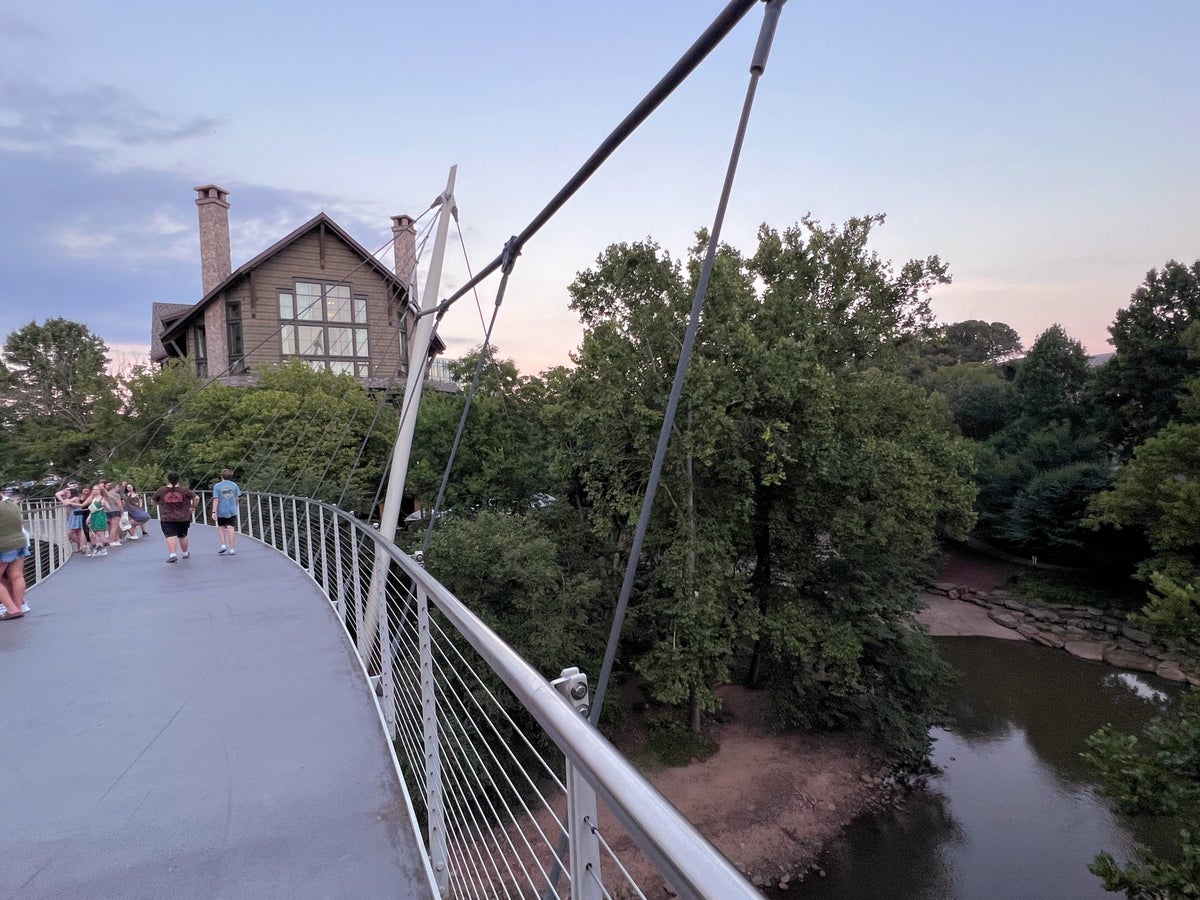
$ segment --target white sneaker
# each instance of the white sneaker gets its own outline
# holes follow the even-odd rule
[[[30,613],[30,608],[28,603],[23,603],[21,607],[21,612],[26,613]]]
[[[113,547],[117,547],[121,546],[121,542],[119,541],[114,541],[108,546]]]
[[[233,556],[231,555],[236,555],[236,551],[232,548],[228,550],[228,555]]]
[[[182,553],[182,559],[186,559],[190,558],[190,552],[186,551]]]
[[[177,563],[177,558],[175,554],[170,554],[165,561],[168,563]]]
[[[218,555],[223,555],[227,553],[228,549],[226,545],[222,544],[218,552]]]

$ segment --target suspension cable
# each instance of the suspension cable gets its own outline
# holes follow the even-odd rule
[[[673,66],[608,136],[563,187],[520,233],[509,240],[500,254],[465,284],[435,307],[421,311],[418,315],[423,316],[436,311],[442,312],[511,259],[520,254],[523,247],[590,178],[619,147],[690,74],[730,32],[759,0],[731,0],[710,25]]]
[[[593,724],[598,723],[636,574],[670,436],[680,399],[689,361],[695,340],[732,187],[737,168],[758,82],[764,70],[780,13],[786,0],[766,0],[763,23],[750,67],[750,77],[700,276],[696,288],[689,320],[663,420],[647,486],[629,555],[621,590],[589,717]]]
[[[490,344],[491,336],[503,298],[512,268],[511,262],[504,270],[497,292],[491,319],[487,326],[483,344],[479,352],[472,380],[465,399],[464,406],[443,475],[433,510],[430,516],[422,546],[423,554],[428,551],[437,518],[465,427],[472,402],[484,364],[490,357]]]

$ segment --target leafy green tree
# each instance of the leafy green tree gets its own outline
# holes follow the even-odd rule
[[[957,362],[995,362],[1018,355],[1023,349],[1019,335],[1011,326],[1000,322],[987,323],[981,320],[968,320],[943,326],[948,350]]]
[[[59,317],[46,320],[41,326],[34,321],[9,335],[3,348],[6,369],[3,398],[6,418],[12,429],[12,448],[22,472],[34,478],[43,474],[52,465],[61,472],[91,475],[99,462],[95,461],[101,447],[109,442],[118,404],[114,379],[106,373],[108,347],[82,324]]]
[[[701,332],[663,475],[663,484],[642,557],[644,577],[630,613],[631,655],[657,701],[686,705],[693,730],[700,729],[701,713],[718,707],[714,687],[727,678],[736,635],[733,612],[745,587],[734,571],[739,499],[746,491],[735,483],[740,471],[737,462],[721,455],[721,446],[734,438],[727,410],[738,390],[736,378],[716,355],[729,352],[725,323],[739,320],[727,310],[748,295],[749,285],[735,253],[725,249],[710,283],[708,315]],[[604,566],[606,584],[619,587],[626,549],[639,512],[691,302],[697,261],[694,253],[687,272],[654,243],[610,246],[571,286],[572,305],[580,314],[586,330],[575,370],[562,380],[563,400],[548,407],[547,432],[559,436],[558,468],[576,503],[585,510],[600,543],[612,549]]]
[[[1151,554],[1139,567],[1140,576],[1147,579],[1155,572],[1185,583],[1200,572],[1200,423],[1176,424],[1168,426],[1136,448],[1132,460],[1115,472],[1112,489],[1096,496],[1091,505],[1089,522],[1094,526],[1105,524],[1146,539]]]
[[[1200,259],[1188,266],[1171,259],[1160,270],[1152,269],[1132,295],[1129,306],[1118,311],[1109,331],[1117,355],[1100,371],[1098,393],[1107,411],[1106,432],[1109,441],[1126,459],[1136,446],[1160,431],[1178,414],[1180,393],[1186,381],[1200,373],[1200,358],[1190,354],[1184,337],[1189,326],[1200,320]]]
[[[187,483],[201,487],[212,484],[224,467],[233,468],[243,488],[311,496],[369,516],[388,463],[397,428],[396,412],[384,399],[369,396],[355,377],[313,371],[297,360],[264,373],[253,387],[232,387],[209,381],[201,390],[188,391],[189,379],[169,370],[147,375],[130,390],[131,420],[149,443],[135,452],[133,439],[123,449],[122,464],[138,467],[141,477],[175,468]]]
[[[497,358],[494,347],[484,364],[452,468],[442,508],[462,511],[473,509],[513,510],[527,508],[537,494],[556,495],[557,487],[548,477],[540,409],[546,393],[538,378],[522,376],[512,360]],[[466,392],[445,393],[426,391],[423,396],[405,488],[428,509],[436,500],[466,401]],[[482,349],[476,349],[452,365],[455,378],[463,383],[471,382]]]
[[[1068,335],[1061,325],[1055,324],[1040,335],[1027,355],[1019,364],[1014,381],[1014,388],[1026,429],[1030,425],[1041,426],[1057,421],[1065,421],[1081,427],[1085,412],[1086,390],[1090,375],[1086,353],[1080,343]]]
[[[1003,378],[992,363],[963,363],[942,367],[926,375],[920,382],[926,389],[941,394],[946,400],[956,423],[964,436],[976,441],[984,441],[996,434],[1016,418],[1019,407],[1011,382]]]
[[[597,620],[598,581],[582,558],[571,551],[569,542],[557,540],[547,520],[552,516],[543,512],[515,515],[485,511],[476,516],[454,515],[436,530],[426,561],[428,569],[542,673],[553,679],[568,665],[596,671],[596,649],[605,624]],[[568,527],[570,522],[558,522],[557,528]]]
[[[953,429],[945,402],[906,382],[906,346],[929,325],[928,290],[947,276],[936,257],[894,268],[866,248],[879,216],[828,229],[809,219],[783,232],[763,228],[756,256],[748,261],[726,246],[718,258],[664,473],[663,501],[656,506],[631,621],[637,623],[634,659],[660,699],[702,705],[731,663],[734,637],[745,633],[753,642],[751,677],[769,687],[778,721],[783,726],[866,727],[910,762],[923,757],[934,693],[943,670],[926,638],[912,624],[917,583],[928,575],[939,528],[961,533],[970,524],[970,455]],[[694,251],[685,268],[648,243],[613,246],[571,288],[587,330],[564,404],[557,408],[576,495],[609,546],[623,548],[635,519],[681,339],[699,258]]]
[[[1182,823],[1177,834],[1177,854],[1162,857],[1143,847],[1138,847],[1135,859],[1123,867],[1108,853],[1101,853],[1089,868],[1102,879],[1108,891],[1121,891],[1134,900],[1200,897],[1200,834],[1194,830],[1200,819],[1200,690],[1193,688],[1181,698],[1177,713],[1158,719],[1146,728],[1145,740],[1105,727],[1088,739],[1086,756],[1099,770],[1103,792],[1112,799],[1120,812],[1137,816],[1168,816]]]
[[[1005,427],[988,438],[977,452],[979,526],[986,535],[1027,553],[1070,562],[1095,551],[1098,538],[1083,522],[1090,497],[1107,486],[1109,465],[1104,449],[1091,427],[1088,411],[1090,372],[1083,347],[1056,324],[1039,336],[1027,356],[1018,362],[1012,388],[1016,414]]]

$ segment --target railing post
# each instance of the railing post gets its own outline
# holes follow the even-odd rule
[[[342,528],[340,518],[335,515],[330,517],[333,532],[335,568],[336,596],[334,603],[339,619],[344,623],[346,619],[346,609],[345,605],[346,585],[341,546],[341,538]]]
[[[394,741],[397,735],[396,714],[396,698],[393,650],[390,631],[388,603],[387,603],[386,583],[379,588],[382,592],[378,604],[378,622],[380,673],[384,719],[390,741]]]
[[[597,804],[595,791],[568,758],[565,769],[565,784],[567,795],[567,824],[569,844],[569,867],[572,900],[601,900],[604,896],[600,865],[600,846],[597,834]],[[585,719],[590,711],[587,678],[578,668],[571,667],[563,670],[560,676],[551,683]]]
[[[292,558],[303,567],[303,564],[300,549],[300,531],[297,508],[297,501],[295,497],[291,497],[291,510],[294,554]]]
[[[323,591],[328,599],[330,594],[330,585],[327,544],[326,516],[324,507],[318,507],[318,527],[319,553],[321,568],[321,583]],[[336,516],[332,522],[336,527]]]
[[[441,896],[446,898],[449,889],[445,813],[442,785],[436,699],[427,592],[417,584],[417,616],[421,681],[421,693],[426,779],[426,805],[428,821],[429,855]]]
[[[305,518],[305,532],[306,552],[308,563],[306,567],[310,576],[316,581],[316,556],[314,552],[314,548],[312,536],[313,532],[311,518],[311,512],[312,508],[311,503],[305,502],[304,506]]]
[[[285,499],[279,496],[278,500],[279,508],[278,512],[279,530],[279,541],[276,543],[273,537],[273,546],[285,555],[288,555],[288,526],[285,507]]]
[[[362,651],[364,628],[364,608],[362,588],[362,565],[359,554],[359,537],[357,528],[350,528],[350,535],[351,546],[349,558],[353,567],[353,578],[352,582],[354,602],[353,606],[354,610],[355,631],[359,644],[360,655],[366,662],[367,658]]]

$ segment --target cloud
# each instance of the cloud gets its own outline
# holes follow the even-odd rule
[[[0,34],[13,43],[44,44],[49,42],[50,35],[29,21],[11,13],[0,11]]]
[[[0,150],[19,153],[52,153],[82,149],[107,155],[109,164],[122,162],[123,150],[183,142],[209,133],[221,124],[221,120],[210,117],[181,118],[161,113],[143,104],[127,92],[104,85],[91,86],[82,90],[54,89],[0,72]]]

